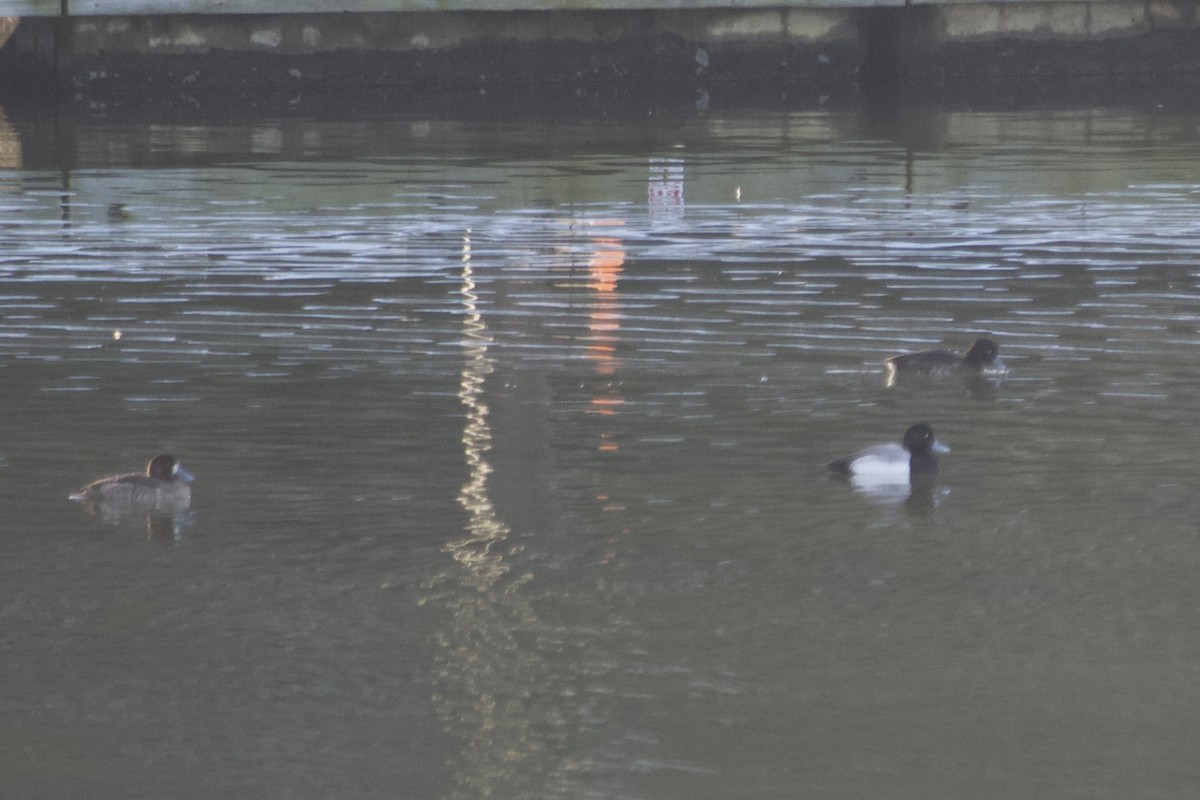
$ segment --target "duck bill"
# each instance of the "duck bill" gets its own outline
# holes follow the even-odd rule
[[[195,476],[183,467],[181,466],[177,466],[175,471],[174,476],[186,482],[191,482],[195,480]]]
[[[985,367],[982,371],[983,374],[988,375],[1002,375],[1007,373],[1008,369],[1006,364],[1001,358],[997,357],[993,362]]]
[[[940,454],[946,454],[951,452],[951,448],[940,441],[936,440],[931,445],[931,451]]]

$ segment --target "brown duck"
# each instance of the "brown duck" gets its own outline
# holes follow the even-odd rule
[[[131,473],[107,477],[95,481],[70,495],[70,499],[84,503],[89,509],[111,515],[182,512],[190,506],[191,494],[189,484],[194,478],[173,455],[163,454],[156,457],[149,462],[144,473]]]

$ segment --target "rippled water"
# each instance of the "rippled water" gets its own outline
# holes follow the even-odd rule
[[[1100,108],[900,115],[820,110],[489,122],[413,115],[238,120],[186,125],[77,120],[64,155],[45,156],[43,127],[9,125],[17,152],[0,176],[0,677],[0,780],[14,796],[199,797],[1184,797],[1200,782],[1190,745],[1197,721],[1196,542],[1200,385],[1200,137],[1197,116]],[[65,498],[102,473],[131,470],[167,449],[199,475],[187,524],[104,523]],[[879,498],[826,477],[824,463],[921,419],[953,447],[932,494]],[[997,339],[1011,372],[1001,383],[920,382],[884,387],[883,357],[935,344],[964,350],[982,332]]]

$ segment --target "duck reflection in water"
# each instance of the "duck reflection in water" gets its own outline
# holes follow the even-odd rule
[[[191,495],[190,483],[194,478],[173,455],[162,454],[151,460],[143,473],[129,473],[106,477],[92,482],[70,495],[70,499],[81,503],[92,514],[110,524],[119,524],[137,521],[145,518],[151,538],[167,535],[177,539],[191,523],[190,507]]]
[[[964,356],[947,349],[930,349],[894,356],[885,360],[885,386],[894,387],[902,380],[917,376],[936,379],[957,376],[962,377],[973,394],[986,393],[988,387],[993,392],[1007,372],[1007,367],[999,355],[999,347],[991,338],[978,337]]]

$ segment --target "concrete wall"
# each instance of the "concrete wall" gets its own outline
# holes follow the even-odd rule
[[[487,42],[520,45],[557,42],[607,44],[627,38],[665,37],[715,45],[768,45],[847,41],[857,37],[851,10],[836,8],[733,11],[725,8],[701,14],[675,11],[630,13],[564,12],[435,13],[323,15],[307,14],[258,16],[86,17],[72,21],[75,53],[82,56],[114,51],[168,54],[199,54],[213,49],[294,55],[336,51],[375,52],[427,52]]]
[[[0,0],[0,15],[31,16],[61,16],[65,5],[67,16],[226,14],[373,13],[400,13],[429,11],[584,11],[734,9],[903,5],[905,0],[282,0]]]
[[[221,6],[225,11],[266,7],[258,0],[71,0],[74,17],[27,17],[0,56],[0,83],[28,85],[33,65],[73,92],[126,88],[416,86],[512,83],[706,83],[726,81],[798,83],[805,86],[890,80],[898,76],[1109,74],[1200,72],[1200,27],[1195,0],[928,2],[902,5],[902,0],[812,0],[800,5],[755,0],[755,7],[684,0],[608,0],[604,10],[510,10],[526,4],[545,7],[601,5],[580,0],[515,0],[499,11],[422,11],[351,13],[92,14],[95,9]],[[0,12],[35,6],[44,14],[44,0],[0,0]],[[342,0],[337,7],[397,7],[397,0]],[[440,6],[483,5],[486,0],[428,0]],[[650,4],[668,8],[629,10],[625,6]]]
[[[171,16],[194,15],[284,15],[336,13],[490,12],[533,11],[599,11],[603,12],[653,10],[722,12],[773,9],[898,7],[911,5],[982,6],[1018,8],[1022,6],[1089,7],[1104,15],[1113,7],[1141,5],[1149,16],[1169,16],[1189,13],[1194,3],[1182,3],[1177,0],[1147,0],[1142,3],[1098,3],[1093,0],[1058,0],[1050,4],[1039,0],[895,0],[285,0],[104,0],[0,0],[0,16],[34,17],[85,16]]]
[[[429,12],[351,14],[100,16],[24,20],[8,50],[19,54],[15,60],[57,61],[61,81],[74,91],[106,88],[119,81],[139,88],[400,86],[426,88],[442,85],[491,85],[509,83],[632,83],[746,79],[770,82],[853,75],[861,61],[862,38],[856,8],[806,8],[631,11]]]

